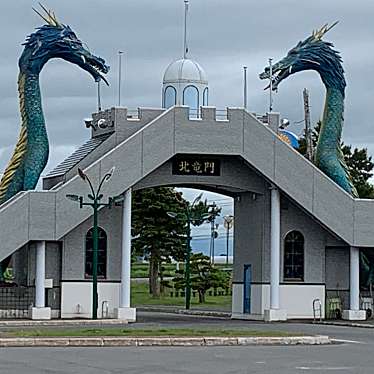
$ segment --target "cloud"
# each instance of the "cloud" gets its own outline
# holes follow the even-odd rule
[[[356,145],[366,145],[370,153],[374,155],[374,132],[370,112],[373,95],[373,66],[374,2],[367,0],[352,2],[337,0],[317,0],[310,2],[295,0],[232,1],[216,0],[190,0],[189,36],[190,56],[201,63],[209,77],[212,104],[220,108],[242,105],[242,66],[247,64],[249,77],[249,107],[251,111],[263,112],[267,110],[268,97],[258,76],[266,64],[269,57],[280,58],[301,39],[309,35],[311,31],[325,23],[340,20],[340,24],[326,35],[342,53],[348,83],[345,115],[344,142]],[[102,89],[104,106],[116,104],[118,58],[117,51],[124,50],[123,104],[132,108],[140,106],[159,106],[161,101],[161,83],[163,72],[167,65],[182,54],[183,1],[169,0],[158,1],[150,0],[93,0],[67,1],[45,0],[45,5],[53,9],[61,21],[71,26],[94,53],[104,57],[112,68],[110,75],[111,87]],[[48,63],[41,75],[41,82],[46,121],[52,149],[48,169],[89,137],[89,131],[85,129],[82,120],[96,110],[96,85],[87,73],[64,61],[55,61]],[[38,2],[26,0],[2,0],[2,10],[0,16],[1,41],[0,68],[0,123],[2,134],[0,141],[0,170],[4,168],[10,156],[19,131],[18,95],[16,86],[18,70],[17,61],[22,49],[21,43],[42,21],[30,10]],[[293,123],[303,118],[302,89],[307,86],[310,90],[312,119],[317,122],[323,111],[324,89],[317,75],[312,73],[300,73],[282,83],[275,98],[274,108]],[[301,133],[301,127],[294,125],[293,130]]]

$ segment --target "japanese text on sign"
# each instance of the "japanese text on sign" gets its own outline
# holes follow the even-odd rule
[[[218,160],[200,158],[188,157],[178,157],[173,160],[173,174],[178,175],[193,175],[212,176],[216,176],[220,175],[220,161]]]

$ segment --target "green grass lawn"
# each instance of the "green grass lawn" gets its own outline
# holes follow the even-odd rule
[[[251,330],[229,329],[208,329],[168,328],[143,329],[133,328],[107,328],[81,329],[38,329],[16,330],[8,331],[2,335],[17,337],[99,337],[103,336],[132,337],[151,337],[168,336],[179,337],[204,336],[221,337],[240,336],[263,337],[277,337],[300,336],[304,334],[292,334],[281,331],[263,331]]]
[[[185,297],[171,297],[170,292],[171,290],[167,288],[165,294],[159,298],[155,298],[150,295],[148,291],[148,282],[144,283],[132,282],[131,287],[131,305],[135,306],[174,306],[183,307],[185,304]],[[206,302],[202,304],[199,304],[197,295],[191,298],[191,305],[193,309],[210,310],[231,311],[231,304],[232,296],[206,296]]]

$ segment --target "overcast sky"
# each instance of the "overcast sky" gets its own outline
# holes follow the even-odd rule
[[[370,0],[281,0],[190,0],[189,40],[190,56],[202,65],[208,76],[210,88],[210,104],[222,108],[242,105],[242,65],[248,65],[249,97],[249,110],[264,114],[267,108],[268,96],[263,90],[264,82],[258,79],[258,73],[262,71],[269,57],[278,60],[301,39],[310,35],[311,31],[327,22],[340,21],[338,25],[326,35],[325,39],[333,42],[343,56],[347,82],[345,124],[343,135],[344,141],[349,144],[368,147],[370,154],[374,154],[374,125],[371,113],[374,81],[374,1]],[[92,52],[104,58],[111,67],[109,78],[112,87],[103,88],[102,104],[106,108],[116,103],[118,65],[117,50],[125,50],[123,104],[133,109],[140,106],[159,107],[161,100],[161,85],[163,72],[168,64],[182,55],[183,0],[63,0],[45,0],[43,4],[53,9],[61,22],[69,24],[81,39],[88,44]],[[46,171],[53,167],[90,136],[82,120],[96,110],[96,85],[87,73],[64,61],[55,60],[46,65],[41,75],[41,82],[44,110],[51,147],[50,158]],[[0,170],[4,169],[18,137],[19,119],[17,88],[17,63],[25,37],[43,22],[31,10],[38,2],[27,0],[1,0],[0,26],[2,33],[0,44],[0,125],[1,129],[0,148]],[[303,119],[302,91],[305,86],[309,89],[313,122],[318,120],[323,109],[324,89],[317,73],[304,72],[293,76],[282,83],[274,101],[274,110],[279,111],[293,123]],[[300,134],[302,124],[292,128]]]

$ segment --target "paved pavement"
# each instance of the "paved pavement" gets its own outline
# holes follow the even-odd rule
[[[46,373],[115,374],[123,373],[130,374],[177,374],[181,373],[192,374],[294,374],[311,373],[372,374],[374,370],[374,330],[339,326],[328,326],[297,323],[284,323],[270,324],[214,318],[201,318],[181,315],[141,313],[138,323],[129,325],[129,328],[160,327],[213,327],[259,330],[277,330],[308,334],[325,334],[337,339],[340,343],[328,346],[236,347],[173,347],[75,348],[0,348],[0,373],[15,374],[26,372],[30,374],[42,374]]]
[[[132,374],[228,374],[293,374],[312,373],[373,374],[374,359],[372,353],[373,346],[358,344],[345,344],[341,345],[304,347],[300,346],[288,347],[202,347],[164,348],[160,347],[114,348],[11,348],[0,350],[0,373],[13,374],[25,373],[30,374],[68,374],[72,373],[89,374],[117,374],[121,373]]]

